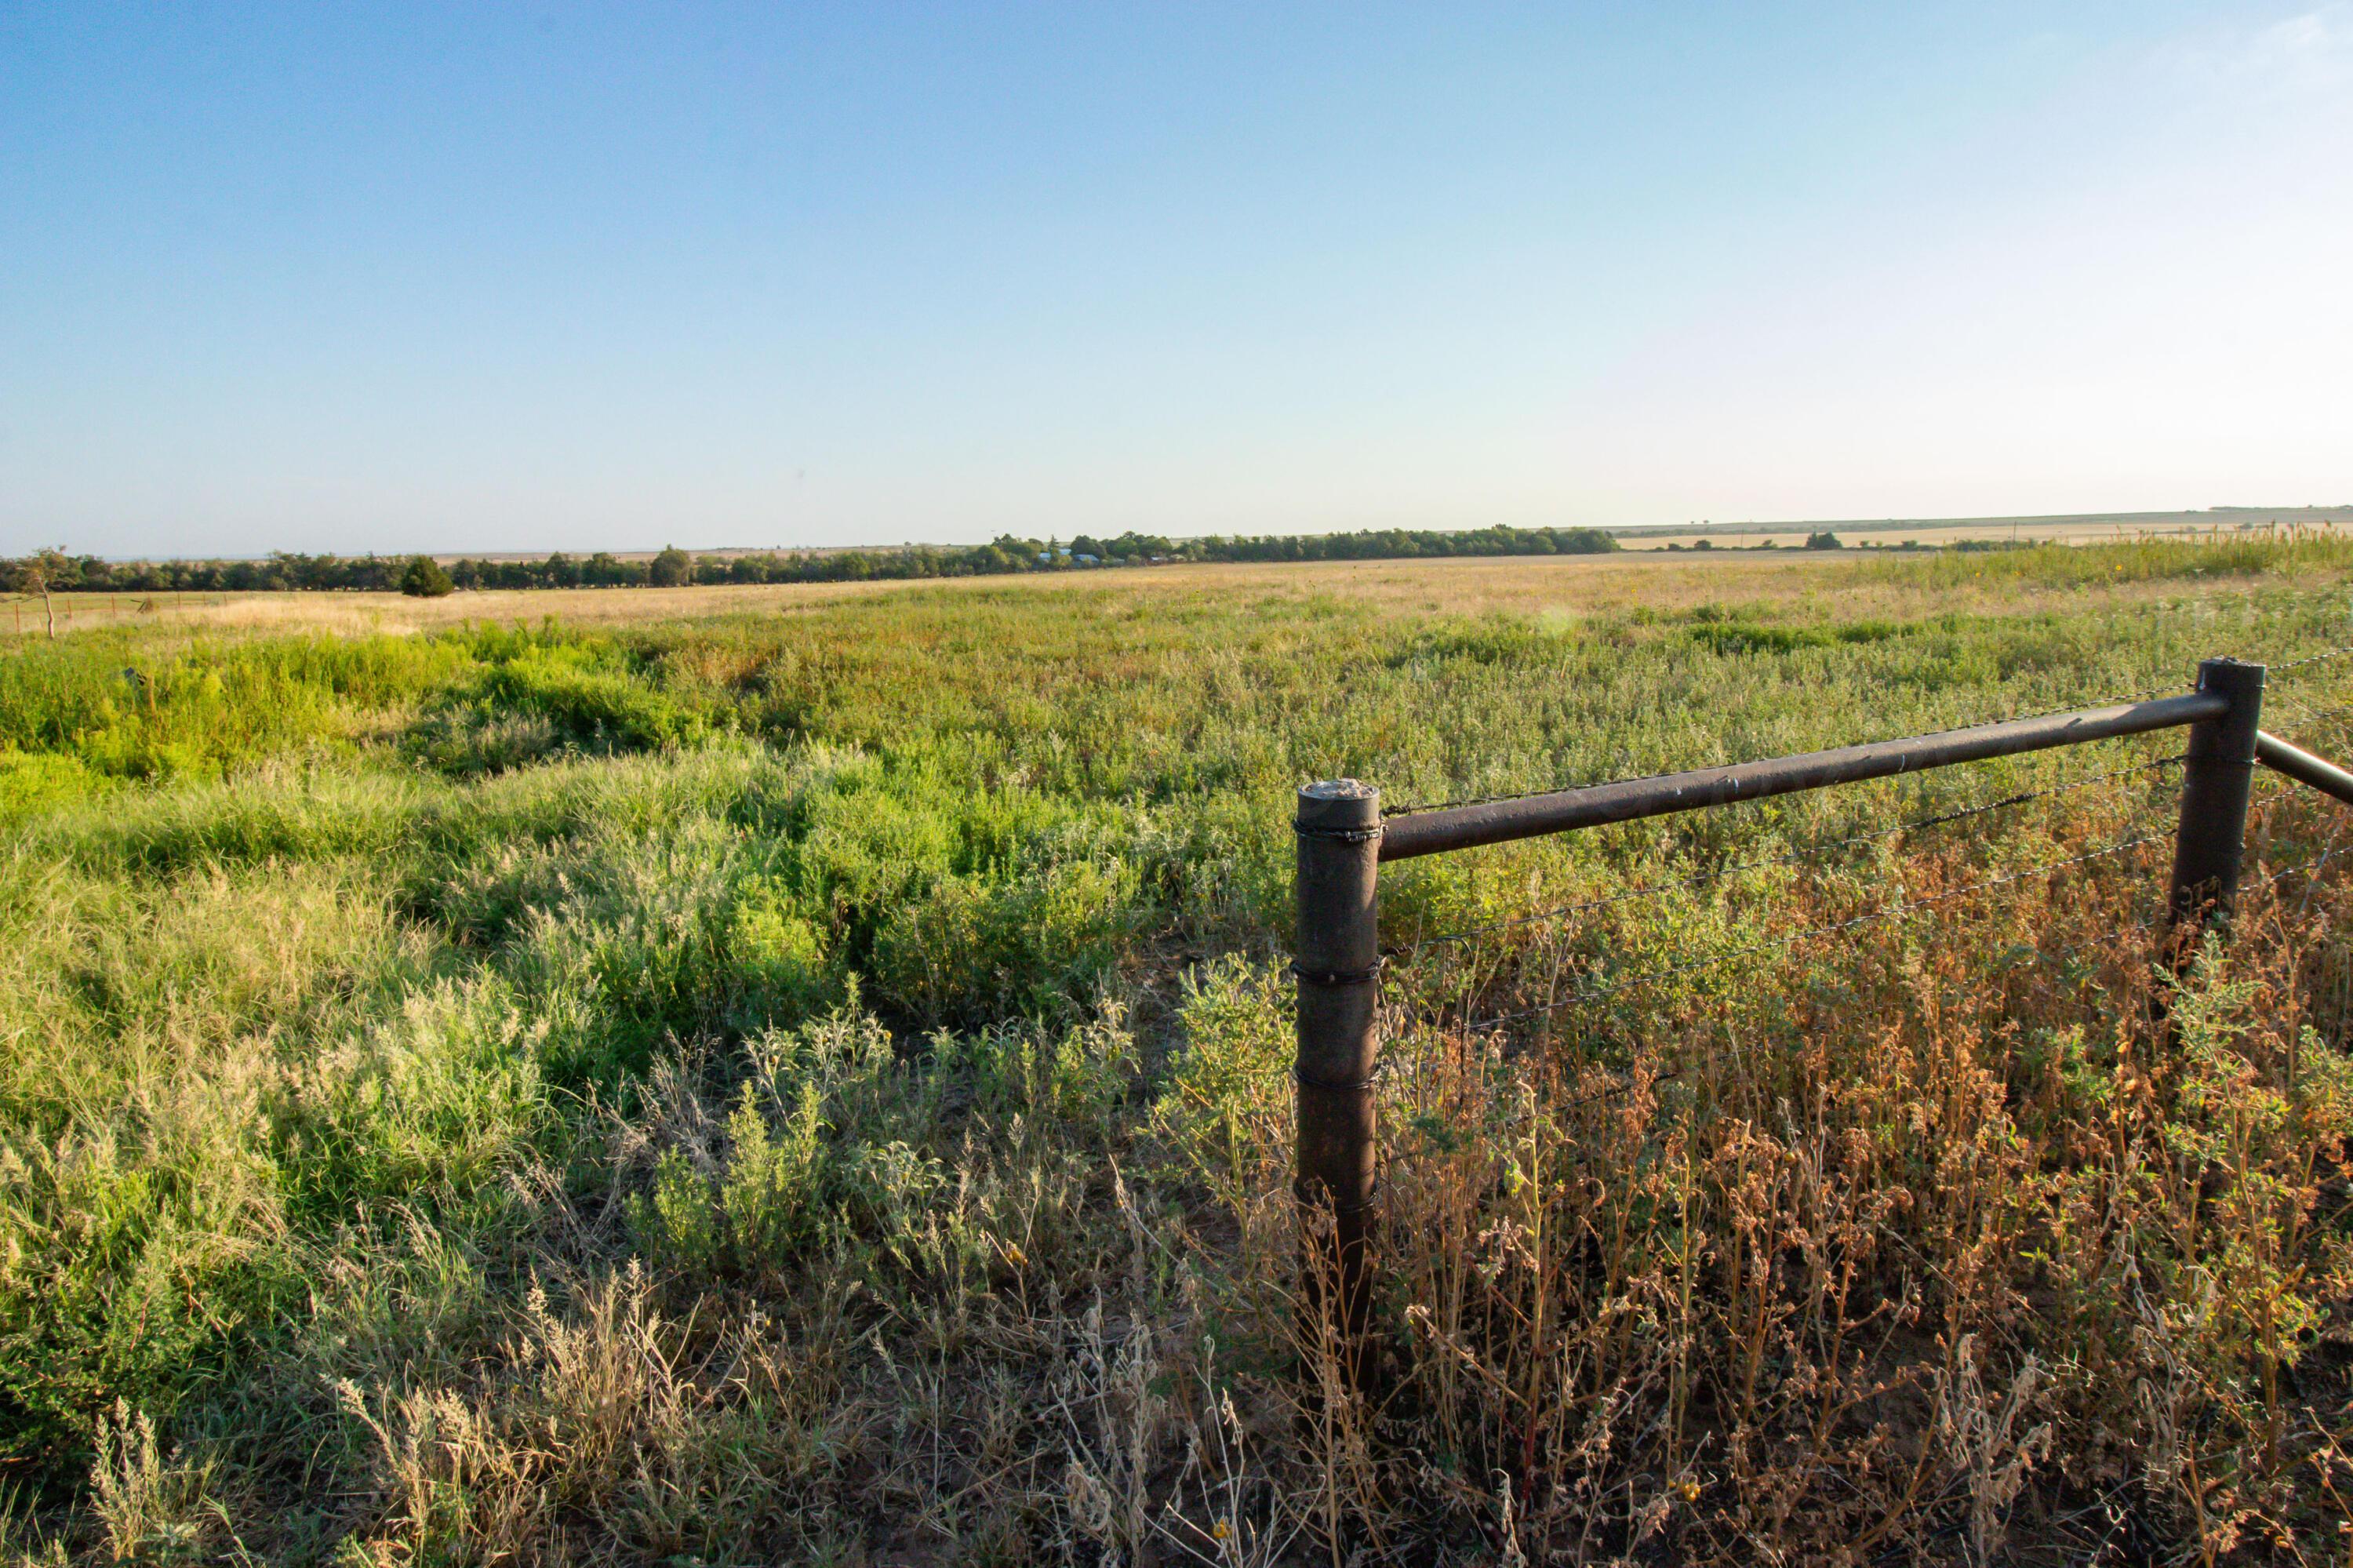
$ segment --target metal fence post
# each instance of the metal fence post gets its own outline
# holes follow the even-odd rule
[[[1320,1333],[1327,1314],[1340,1342],[1343,1374],[1354,1385],[1366,1372],[1365,1331],[1371,1298],[1364,1255],[1377,1188],[1375,1095],[1379,958],[1376,877],[1381,827],[1378,790],[1352,779],[1303,785],[1296,800],[1296,1059],[1295,1191],[1303,1224],[1303,1298],[1309,1333]],[[1327,1308],[1326,1287],[1337,1291]]]
[[[2265,674],[2264,666],[2225,658],[2203,661],[2199,667],[2198,690],[2225,696],[2232,705],[2225,715],[2189,726],[2169,899],[2169,920],[2185,936],[2209,921],[2228,918],[2240,875]]]

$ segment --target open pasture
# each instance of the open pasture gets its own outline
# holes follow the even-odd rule
[[[2332,577],[2353,559],[2353,539],[2314,527],[2221,539],[2118,539],[2079,559],[2059,544],[1989,555],[1890,556],[1704,552],[1669,561],[1649,552],[1522,557],[1464,556],[1253,565],[1187,564],[1019,576],[819,584],[474,591],[441,599],[369,592],[114,593],[56,595],[58,631],[142,631],[394,633],[554,619],[569,628],[629,626],[797,613],[817,606],[895,594],[1079,594],[1087,603],[1156,604],[1203,593],[1229,607],[1266,599],[1324,598],[1379,611],[1459,614],[1513,612],[1556,620],[1597,613],[1672,614],[1709,605],[1768,606],[1781,618],[1891,615],[1919,617],[1991,608],[2010,613],[2076,603],[2082,589],[2102,589],[2109,605],[2178,591],[2180,583],[2221,577],[2274,581],[2318,573]],[[39,637],[46,628],[38,598],[15,599],[22,613],[0,623],[0,638]]]
[[[2240,927],[2177,988],[2153,962],[2176,775],[2162,735],[1410,864],[1383,883],[1392,958],[1377,1393],[1332,1400],[1327,1357],[1294,1334],[1288,960],[1292,790],[1319,777],[1374,780],[1395,807],[1737,760],[2183,687],[2201,656],[2298,661],[2349,643],[2345,543],[2286,537],[1880,559],[1593,557],[1168,568],[939,585],[264,598],[7,644],[0,685],[0,1541],[30,1561],[926,1563],[2335,1561],[2352,1489],[2351,912],[2336,807],[2264,781]],[[2266,727],[2340,759],[2353,747],[2353,657],[2281,670]],[[1480,1030],[1595,974],[1620,980],[1592,1003]]]
[[[1839,563],[1794,554],[1787,560],[1712,555],[1682,563],[1631,561],[1625,555],[1555,557],[1454,557],[1263,565],[1180,565],[1022,576],[827,584],[693,586],[670,588],[483,590],[444,599],[413,599],[392,593],[257,592],[182,596],[58,595],[60,633],[171,626],[220,632],[330,630],[341,633],[396,632],[555,618],[569,627],[593,627],[796,613],[818,605],[899,593],[1067,593],[1160,601],[1171,595],[1330,597],[1380,608],[1472,613],[1497,609],[1594,609],[1643,604],[1656,609],[1705,602],[1728,580],[1757,587],[1777,598],[1805,589],[1792,585],[1840,579]],[[28,599],[20,618],[0,622],[0,635],[38,636],[46,629],[38,599]]]

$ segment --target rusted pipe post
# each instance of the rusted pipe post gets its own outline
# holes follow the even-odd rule
[[[1367,1371],[1366,1330],[1371,1294],[1365,1253],[1377,1188],[1375,1072],[1379,966],[1376,876],[1382,826],[1377,789],[1346,779],[1303,785],[1296,799],[1296,928],[1295,1189],[1303,1227],[1303,1299],[1308,1333],[1318,1336],[1327,1318],[1338,1340],[1343,1374],[1354,1386]]]
[[[2231,706],[2221,715],[2189,726],[2169,899],[2169,918],[2178,935],[2185,938],[2204,924],[2227,920],[2239,882],[2265,675],[2264,666],[2225,658],[2203,661],[2199,668],[2198,691],[2224,696]]]

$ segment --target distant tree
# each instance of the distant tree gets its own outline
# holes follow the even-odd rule
[[[55,641],[57,634],[54,606],[51,596],[55,589],[71,586],[72,562],[60,548],[47,548],[22,563],[17,573],[17,588],[28,596],[37,592],[42,597],[47,638]]]
[[[1844,546],[1834,532],[1824,530],[1809,534],[1803,547],[1810,550],[1838,550]]]
[[[36,563],[40,577],[47,630],[51,641],[55,639],[55,618],[50,595],[53,591],[69,591],[87,588],[83,562],[92,557],[78,559],[58,546],[38,551]]]
[[[455,585],[448,572],[430,557],[420,555],[412,557],[399,580],[400,592],[410,597],[426,598],[444,597],[454,591]]]
[[[1212,562],[1278,562],[1588,553],[1618,550],[1620,542],[1598,527],[1520,529],[1500,524],[1461,532],[1389,529],[1305,536],[1213,535],[1183,541],[1127,532],[1113,539],[1082,534],[1065,549],[1056,538],[1043,541],[1005,534],[985,546],[920,546],[693,557],[671,546],[651,560],[620,560],[603,551],[583,562],[559,552],[541,561],[459,558],[441,568],[451,588],[431,591],[724,583],[854,582],[1070,569],[1088,556],[1113,566],[1155,560]],[[53,549],[36,558],[0,562],[0,588],[26,592],[198,590],[410,591],[411,557],[276,555],[266,560],[114,562]]]

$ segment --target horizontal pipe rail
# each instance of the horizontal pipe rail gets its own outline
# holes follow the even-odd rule
[[[2353,774],[2265,732],[2259,732],[2256,740],[2256,759],[2263,765],[2346,803],[2353,805]]]
[[[2232,709],[2228,696],[2202,691],[2179,696],[2027,718],[1899,739],[1401,816],[1384,822],[1378,859],[1398,860],[1755,800],[1994,758],[2140,734],[2220,718]]]

